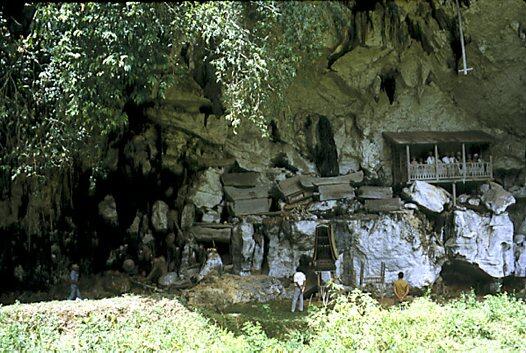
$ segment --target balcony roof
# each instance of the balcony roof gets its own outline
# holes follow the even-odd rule
[[[425,144],[465,143],[492,143],[494,139],[491,135],[481,131],[454,131],[456,132],[448,131],[449,132],[441,131],[413,131],[411,132],[384,132],[383,135],[386,140],[393,144],[402,145]]]

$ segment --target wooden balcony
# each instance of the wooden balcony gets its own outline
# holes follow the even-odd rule
[[[493,170],[492,161],[487,162],[473,162],[459,163],[443,164],[445,163],[429,164],[410,164],[408,168],[409,175],[408,178],[410,182],[412,181],[443,182],[466,181],[485,180],[493,178]]]

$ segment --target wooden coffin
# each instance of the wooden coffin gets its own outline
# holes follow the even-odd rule
[[[268,196],[268,191],[266,187],[260,186],[255,187],[251,188],[240,188],[229,186],[225,186],[224,189],[227,200],[232,201],[252,199],[265,198]]]
[[[348,184],[329,184],[327,185],[320,185],[318,189],[319,189],[319,200],[322,201],[340,199],[353,199],[355,196],[354,188]]]
[[[300,178],[300,183],[302,187],[306,189],[313,190],[322,185],[343,184],[359,183],[363,181],[364,174],[363,171],[358,171],[360,172],[352,173],[347,175],[334,177],[326,177],[324,178],[320,177],[304,176]]]
[[[365,210],[372,212],[383,212],[396,211],[402,209],[402,204],[400,198],[392,198],[388,199],[369,199],[365,200]]]
[[[393,197],[393,192],[392,187],[367,186],[362,186],[358,188],[358,193],[357,193],[360,198],[369,199],[389,199]]]
[[[271,202],[271,198],[260,198],[256,199],[238,200],[232,202],[227,203],[230,213],[235,216],[240,216],[258,214],[266,213],[270,210]]]
[[[259,173],[255,172],[247,172],[245,173],[231,173],[223,174],[221,178],[224,186],[245,187],[245,188],[252,187],[256,186],[258,177],[259,177]]]
[[[190,228],[190,232],[195,236],[196,241],[205,241],[209,242],[212,241],[224,243],[230,243],[231,235],[232,231],[232,227],[223,227],[219,228],[215,225],[210,227],[206,225],[195,225]]]

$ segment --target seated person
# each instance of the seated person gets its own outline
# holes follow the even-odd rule
[[[413,157],[411,163],[411,165],[417,165],[418,163],[416,159],[416,158]]]
[[[441,159],[444,164],[449,164],[450,162],[450,158],[449,160],[448,154],[445,154],[443,158],[442,156],[442,159]]]

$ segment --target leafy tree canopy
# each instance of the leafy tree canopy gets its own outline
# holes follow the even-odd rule
[[[300,62],[320,55],[322,30],[330,19],[319,7],[324,6],[339,7],[339,3],[254,2],[155,3],[126,3],[114,4],[92,3],[45,4],[37,5],[29,35],[22,37],[13,36],[8,29],[6,17],[0,13],[0,102],[0,167],[14,178],[19,175],[44,175],[51,170],[69,166],[77,155],[94,167],[100,158],[105,136],[128,122],[124,107],[128,101],[138,105],[162,99],[166,88],[179,78],[188,75],[189,68],[181,54],[182,48],[199,50],[214,69],[215,79],[221,87],[221,102],[234,130],[243,121],[251,122],[265,131],[271,110],[281,98],[281,94],[295,75]]]

